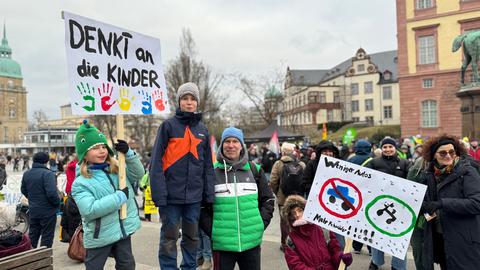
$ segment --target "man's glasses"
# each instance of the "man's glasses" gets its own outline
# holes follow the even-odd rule
[[[452,157],[454,157],[456,154],[455,150],[451,149],[453,150],[445,151],[447,150],[438,151],[437,153],[443,158],[444,158],[448,155],[447,154],[451,156]]]

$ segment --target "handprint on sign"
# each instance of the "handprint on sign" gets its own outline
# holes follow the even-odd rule
[[[142,100],[142,109],[141,109],[143,114],[151,114],[153,113],[152,102],[152,97],[146,91],[142,90],[137,92],[141,95],[142,95],[143,99]]]
[[[134,97],[133,95],[130,100],[129,93],[129,89],[125,88],[121,88],[123,89],[120,89],[120,98],[121,99],[117,100],[119,104],[121,110],[126,111],[128,111],[130,108],[132,101],[133,103]]]
[[[98,90],[99,95],[101,98],[101,106],[103,111],[108,111],[116,102],[114,99],[112,103],[111,95],[112,97],[113,87],[114,86],[110,86],[109,83],[105,84],[106,83],[102,83],[102,91],[99,87]]]
[[[163,91],[162,93],[161,89],[157,89],[155,90],[154,90],[152,95],[154,100],[155,107],[156,107],[158,111],[164,111],[165,109],[165,103],[166,103],[163,99]]]
[[[87,82],[85,85],[82,81],[78,86],[77,84],[77,89],[82,97],[87,103],[86,105],[82,106],[82,108],[89,112],[95,110],[95,99],[94,95],[95,95],[94,87],[90,87],[90,86]],[[79,105],[76,101],[74,105]]]

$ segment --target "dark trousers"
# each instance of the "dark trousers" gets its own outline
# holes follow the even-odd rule
[[[280,216],[280,222],[281,240],[281,246],[284,247],[286,246],[286,240],[288,236],[289,232],[289,227],[288,222],[286,219],[286,217],[282,217],[282,211],[283,205],[278,205],[279,212]]]
[[[415,265],[417,270],[425,270],[425,268],[423,265],[423,254],[424,230],[419,228],[414,228],[411,239],[411,243],[413,254]]]
[[[30,226],[29,229],[29,236],[33,248],[37,248],[38,242],[41,236],[41,242],[40,246],[46,246],[47,248],[51,248],[53,243],[54,233],[56,225],[56,214],[55,214],[39,218],[35,218],[29,217]]]
[[[193,204],[171,204],[159,207],[160,215],[162,221],[162,225],[160,234],[159,253],[159,263],[162,270],[178,269],[177,264],[177,243],[179,228],[182,227],[182,239],[180,243],[180,247],[182,252],[182,256],[181,269],[186,270],[195,270],[197,267],[196,260],[199,238],[198,233],[200,210],[200,203],[195,203]]]
[[[107,259],[111,254],[114,258],[116,263],[115,265],[115,269],[120,270],[131,270],[135,269],[135,260],[132,251],[131,240],[130,236],[126,238],[118,241],[114,243],[103,247],[97,248],[86,249],[87,253],[86,255],[85,264],[86,270],[103,270]]]
[[[358,242],[354,240],[352,244],[353,249],[356,251],[360,252],[363,247],[363,243],[359,242]],[[367,245],[367,250],[368,248],[369,253],[371,253],[371,247]]]
[[[240,270],[261,270],[261,250],[260,245],[256,247],[242,252],[216,251],[213,252],[214,270],[232,270],[235,268],[235,264],[238,264]]]

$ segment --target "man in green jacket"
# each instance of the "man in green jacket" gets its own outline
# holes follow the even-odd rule
[[[272,217],[274,209],[274,197],[263,172],[259,165],[248,161],[248,155],[243,138],[243,133],[240,129],[229,127],[223,131],[219,153],[217,157],[217,161],[214,165],[216,178],[215,183],[215,201],[213,205],[213,225],[211,230],[213,257],[215,270],[233,270],[237,263],[241,270],[253,270],[260,269],[260,247],[264,230],[266,229]]]

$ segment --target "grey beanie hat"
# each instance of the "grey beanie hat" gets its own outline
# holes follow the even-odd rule
[[[177,104],[180,104],[180,100],[184,95],[189,94],[190,94],[196,99],[197,103],[200,103],[200,95],[198,87],[195,83],[191,82],[188,82],[183,84],[178,88],[176,96],[177,102]]]

